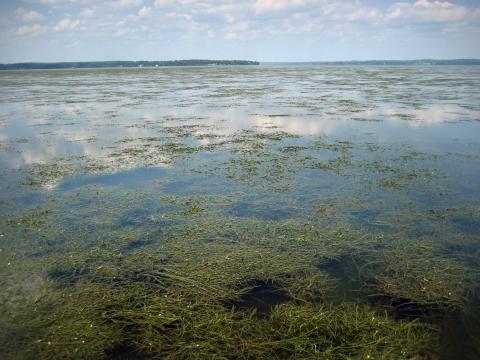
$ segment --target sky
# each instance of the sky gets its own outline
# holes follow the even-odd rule
[[[364,0],[91,0],[0,0],[0,63],[29,62],[129,60],[222,59],[242,59],[266,62],[285,61],[318,61],[392,59],[433,59],[480,58],[480,0],[404,0],[396,1]]]

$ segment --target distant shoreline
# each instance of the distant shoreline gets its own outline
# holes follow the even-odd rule
[[[244,60],[199,60],[193,59],[191,60],[151,61],[102,61],[80,62],[29,62],[5,64],[0,64],[0,70],[27,70],[72,69],[111,68],[144,68],[195,66],[235,66],[278,65],[376,65],[380,66],[385,65],[409,66],[416,65],[480,65],[480,59],[454,59],[450,60],[432,59],[404,60],[377,60],[355,61],[319,61],[297,62],[263,62]]]
[[[152,61],[101,61],[79,62],[47,62],[43,63],[39,62],[29,62],[6,64],[0,64],[0,70],[37,70],[60,69],[104,68],[141,68],[145,67],[149,68],[179,66],[218,66],[259,65],[259,62],[255,61],[241,60],[195,60]]]

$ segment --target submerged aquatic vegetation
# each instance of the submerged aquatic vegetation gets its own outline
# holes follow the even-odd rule
[[[34,301],[15,305],[6,322],[8,331],[3,340],[12,345],[6,350],[22,344],[22,350],[6,355],[11,358],[56,357],[89,358],[108,358],[118,353],[128,356],[187,358],[231,357],[238,358],[308,358],[313,356],[342,358],[371,356],[388,357],[399,354],[401,358],[430,357],[435,351],[440,329],[433,324],[416,320],[397,320],[360,298],[338,303],[335,299],[335,287],[339,279],[318,267],[318,257],[334,258],[358,246],[352,238],[362,237],[358,231],[347,232],[336,229],[318,229],[288,220],[284,224],[255,219],[239,221],[226,220],[211,222],[209,217],[195,220],[189,224],[176,225],[160,237],[164,239],[124,253],[113,243],[101,243],[86,256],[81,252],[45,260],[50,264],[46,276],[52,287],[48,294]],[[239,306],[257,286],[267,291],[280,292],[282,298],[265,296],[259,301],[269,301],[271,305],[255,304],[248,306]],[[406,278],[392,276],[389,281],[398,280],[400,285]],[[386,260],[383,271],[391,273],[385,266],[395,263]],[[416,296],[415,290],[407,289],[408,296]],[[364,247],[373,241],[364,239]],[[301,242],[294,241],[300,234]],[[419,276],[425,272],[419,268]]]
[[[429,69],[390,68],[265,67],[256,69],[224,68],[145,69],[143,73],[111,70],[61,72],[0,74],[0,82],[13,91],[4,92],[2,126],[16,135],[0,143],[0,357],[7,359],[117,359],[140,358],[185,359],[430,359],[458,353],[458,358],[476,359],[480,353],[478,312],[480,257],[478,187],[479,151],[476,94],[480,79],[476,70],[465,70],[458,85],[450,69]],[[56,91],[46,94],[44,88],[53,88],[69,79],[69,95]],[[34,76],[38,81],[23,82],[24,76]],[[435,82],[440,73],[446,79]],[[363,82],[360,92],[355,81]]]
[[[274,259],[262,258],[271,264],[271,269],[258,259],[258,251],[250,255],[248,248],[243,248],[231,256],[243,257],[246,264],[245,275],[269,278],[284,289],[283,304],[279,302],[260,318],[254,316],[259,309],[255,307],[243,309],[235,306],[226,299],[244,298],[245,286],[258,286],[259,282],[243,281],[232,283],[232,263],[238,264],[238,259],[218,259],[216,265],[198,266],[196,261],[178,256],[160,265],[152,254],[144,259],[140,267],[138,257],[133,264],[127,255],[124,265],[116,271],[106,270],[96,264],[94,272],[56,269],[49,274],[62,274],[53,280],[71,284],[40,299],[33,304],[27,303],[16,309],[7,327],[8,333],[2,338],[5,344],[14,346],[23,345],[13,353],[8,353],[12,347],[6,346],[6,356],[13,358],[108,358],[119,352],[126,356],[145,356],[151,358],[266,358],[286,358],[333,357],[338,358],[374,356],[386,357],[396,355],[406,359],[434,351],[436,327],[416,321],[398,321],[365,305],[350,304],[332,305],[322,296],[313,301],[299,295],[308,291],[307,284],[314,285],[311,290],[328,289],[326,278],[317,282],[311,273],[283,273],[286,269],[275,269],[281,264]],[[64,276],[67,272],[79,278],[74,284]],[[270,271],[282,271],[278,276]],[[225,293],[227,283],[232,287]],[[219,257],[221,248],[214,252]],[[300,294],[291,291],[296,288]],[[199,249],[205,256],[205,250]]]

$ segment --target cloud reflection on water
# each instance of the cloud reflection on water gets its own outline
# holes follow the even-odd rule
[[[255,128],[259,132],[285,131],[302,136],[348,137],[371,131],[380,139],[401,135],[407,139],[413,132],[435,127],[442,130],[445,124],[476,120],[480,118],[479,102],[473,90],[480,78],[476,69],[457,71],[453,68],[443,67],[432,69],[373,67],[300,67],[236,69],[167,69],[142,72],[92,71],[56,73],[42,72],[19,74],[2,74],[8,81],[2,91],[4,97],[1,104],[2,114],[0,125],[0,168],[13,168],[48,163],[67,156],[88,157],[111,168],[136,167],[136,162],[117,162],[110,154],[141,145],[146,149],[145,156],[156,157],[160,166],[168,166],[170,159],[156,155],[156,142],[145,143],[145,139],[159,137],[167,141],[170,128],[196,126],[190,133],[194,136],[188,140],[191,145],[207,145],[245,129]],[[449,85],[449,81],[458,82],[458,77],[469,75],[461,87]],[[71,86],[73,91],[63,92]],[[26,75],[28,82],[21,80]]]

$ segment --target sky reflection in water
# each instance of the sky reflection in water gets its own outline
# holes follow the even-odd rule
[[[4,258],[17,267],[3,266],[8,272],[2,287],[7,308],[18,299],[28,301],[57,291],[50,266],[68,253],[82,264],[97,251],[119,251],[122,258],[157,254],[161,259],[168,250],[180,265],[194,259],[214,263],[229,260],[229,253],[242,246],[243,258],[228,268],[241,273],[265,251],[265,258],[300,256],[305,263],[282,263],[280,267],[301,266],[294,277],[313,270],[333,277],[356,294],[361,293],[354,281],[343,284],[352,275],[345,270],[352,261],[358,261],[375,280],[366,277],[367,291],[373,286],[401,304],[398,293],[420,306],[426,294],[415,290],[433,283],[432,293],[454,303],[476,288],[463,289],[480,269],[475,253],[479,253],[480,149],[480,67],[386,67],[262,66],[242,67],[82,70],[15,72],[0,72],[0,235]],[[337,269],[320,269],[318,256],[326,252]],[[355,231],[355,238],[345,242],[342,231]],[[452,351],[462,348],[459,332]],[[262,279],[248,279],[253,284],[265,284]],[[118,271],[129,265],[113,264]],[[384,264],[369,270],[370,263]],[[462,270],[451,274],[446,270],[458,268]],[[199,251],[208,251],[200,256],[190,256]],[[423,279],[431,276],[433,280],[427,284]]]

